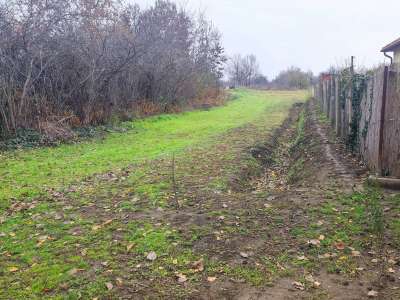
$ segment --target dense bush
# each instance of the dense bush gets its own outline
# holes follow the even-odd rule
[[[33,128],[41,132],[49,130],[58,134],[57,127],[94,125],[106,122],[115,114],[121,114],[134,109],[140,102],[162,110],[205,95],[218,88],[225,59],[219,33],[203,15],[194,17],[168,0],[159,0],[150,8],[143,10],[137,5],[126,5],[116,0],[0,0],[0,137],[15,135],[20,128]]]

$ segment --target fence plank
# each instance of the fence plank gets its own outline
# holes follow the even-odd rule
[[[335,130],[337,135],[340,135],[341,115],[340,107],[339,90],[339,78],[337,75],[335,78],[335,100],[336,98],[335,105]]]
[[[400,76],[398,68],[395,67],[388,70],[387,93],[384,115],[384,123],[382,161],[383,174],[398,177],[400,177]]]

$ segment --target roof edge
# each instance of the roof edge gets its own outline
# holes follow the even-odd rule
[[[400,38],[397,39],[385,46],[381,49],[381,52],[392,52],[395,48],[400,47]]]

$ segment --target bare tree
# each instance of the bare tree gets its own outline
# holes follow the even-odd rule
[[[218,89],[225,59],[219,33],[204,16],[194,17],[168,0],[159,0],[150,8],[142,10],[136,5],[126,5],[117,0],[0,0],[0,136],[12,134],[19,128],[43,128],[43,124],[51,122],[58,124],[67,120],[73,125],[98,124],[106,121],[115,113],[123,113],[139,103],[145,102],[154,103],[168,110],[168,105],[177,105],[200,96],[206,89]]]
[[[255,78],[260,75],[260,71],[259,64],[255,55],[247,55],[243,57],[239,54],[235,54],[229,61],[227,70],[230,80],[234,85],[250,87],[254,82]]]

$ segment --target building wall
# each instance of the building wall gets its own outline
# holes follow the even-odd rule
[[[399,49],[395,51],[394,52],[394,58],[393,62],[398,65],[400,65],[400,49]]]

